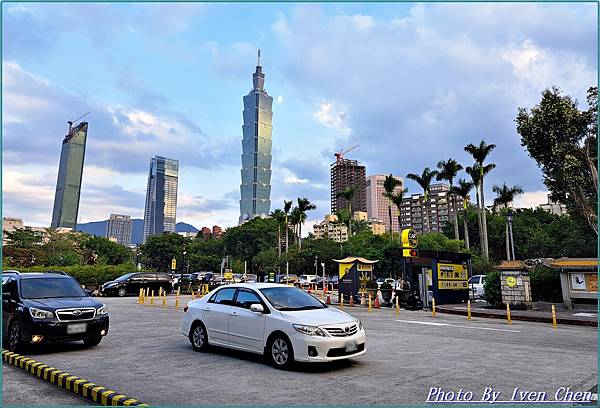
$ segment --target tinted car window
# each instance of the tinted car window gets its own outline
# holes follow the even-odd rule
[[[133,274],[131,277],[132,280],[138,282],[144,280],[144,274]]]
[[[155,275],[158,280],[170,280],[169,276],[166,274],[159,274]]]
[[[21,287],[22,297],[27,299],[72,297],[86,297],[87,295],[81,287],[75,280],[67,278],[30,278],[30,279],[21,279]]]
[[[141,273],[141,277],[144,279],[149,280],[156,280],[156,278],[154,274],[146,273],[142,274]]]
[[[243,308],[250,309],[251,304],[263,304],[259,298],[255,293],[248,291],[239,291],[236,299],[235,306]]]
[[[130,278],[134,276],[134,274],[133,273],[129,273],[121,276],[114,280],[120,282],[125,281]]]
[[[222,289],[217,292],[210,300],[211,303],[224,304],[230,305],[233,303],[233,299],[236,289],[234,288],[225,288],[227,289]]]

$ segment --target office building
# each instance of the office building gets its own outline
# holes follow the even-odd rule
[[[131,217],[128,215],[111,214],[107,223],[107,236],[109,239],[113,239],[118,243],[125,246],[129,246],[131,242],[133,223]]]
[[[41,238],[40,244],[44,243],[48,241],[48,237],[45,228],[41,227],[37,227],[25,226],[21,218],[13,217],[3,217],[2,223],[2,227],[3,237],[2,244],[5,245],[10,244],[10,240],[8,238],[8,233],[11,233],[19,229],[23,229],[30,230],[34,233]]]
[[[361,165],[358,161],[340,158],[330,165],[331,185],[331,213],[334,214],[339,210],[348,208],[346,200],[341,197],[336,196],[350,186],[355,188],[355,193],[352,202],[352,211],[367,211],[366,180],[366,171],[365,166]]]
[[[241,182],[240,189],[241,196],[239,224],[255,217],[268,217],[270,210],[272,143],[272,106],[273,98],[267,94],[264,88],[265,77],[260,64],[260,51],[259,49],[256,70],[253,76],[253,88],[243,99],[244,108],[243,113],[243,126]]]
[[[323,239],[328,238],[336,242],[346,242],[348,239],[348,227],[344,224],[339,222],[337,216],[333,214],[326,214],[323,222],[314,224],[313,227],[313,234],[316,239]]]
[[[389,232],[390,228],[389,205],[391,205],[392,221],[392,232],[399,232],[400,228],[398,222],[398,208],[384,196],[385,192],[384,185],[386,175],[380,174],[376,175],[368,176],[366,179],[367,213],[369,219],[380,220],[384,223],[385,230]],[[402,177],[394,176],[401,183],[394,190],[394,194],[397,194],[402,191],[404,187]]]
[[[143,243],[151,235],[158,235],[168,232],[174,233],[176,230],[176,214],[178,182],[178,173],[179,161],[160,156],[155,156],[150,162],[144,217]]]
[[[215,224],[212,228],[212,237],[216,239],[222,238],[221,237],[223,232],[221,227],[216,225]]]
[[[403,229],[412,228],[418,233],[437,232],[441,232],[445,223],[452,220],[453,212],[448,194],[449,186],[441,184],[432,184],[428,196],[428,211],[426,211],[424,196],[420,194],[414,194],[404,199],[401,210],[401,220]],[[428,216],[429,222],[429,232],[427,228],[426,216]],[[460,210],[461,206],[457,200],[457,210]]]
[[[88,123],[84,121],[74,127],[72,122],[69,122],[69,130],[62,143],[58,174],[51,225],[52,228],[69,228],[75,230],[78,216],[82,177],[88,128]]]
[[[212,237],[211,229],[209,227],[202,227],[201,232],[203,239],[206,240]]]
[[[562,215],[567,214],[567,206],[556,201],[554,201],[550,198],[550,194],[548,194],[547,199],[547,203],[545,204],[541,204],[537,207],[551,214],[558,215]]]

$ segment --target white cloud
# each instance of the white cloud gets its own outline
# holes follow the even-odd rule
[[[548,201],[547,197],[549,193],[546,191],[529,191],[517,196],[513,203],[515,208],[535,208],[541,204],[546,204]]]
[[[374,21],[373,17],[367,15],[363,15],[357,14],[358,15],[353,15],[351,18],[353,24],[356,29],[360,31],[365,31],[370,29],[374,25]]]
[[[313,115],[318,122],[329,128],[334,129],[339,132],[340,136],[347,137],[351,134],[352,130],[347,125],[348,118],[346,113],[339,105],[331,101],[323,102],[319,105],[319,109]]]
[[[277,104],[282,104],[286,101],[283,95],[279,95],[276,100]]]
[[[309,182],[309,180],[307,179],[302,179],[292,175],[287,177],[286,176],[285,183],[290,184],[305,184]]]

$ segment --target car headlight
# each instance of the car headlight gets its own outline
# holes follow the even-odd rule
[[[100,308],[97,309],[97,315],[104,315],[108,314],[107,307],[107,306],[103,304]]]
[[[35,308],[29,308],[30,315],[35,319],[41,319],[52,318],[54,317],[54,313],[49,311]]]
[[[293,328],[294,327],[296,331],[301,332],[300,333],[312,336],[320,336],[325,337],[328,335],[323,330],[318,327],[314,326],[310,326],[295,324],[293,324]]]

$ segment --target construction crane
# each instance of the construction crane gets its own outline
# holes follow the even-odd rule
[[[70,134],[72,127],[72,125],[78,121],[79,120],[88,115],[91,112],[87,112],[83,114],[76,118],[72,119],[67,122],[69,125],[69,134]]]
[[[336,162],[341,162],[343,159],[345,154],[355,149],[355,148],[359,147],[358,143],[357,145],[355,145],[346,149],[341,149],[333,155],[336,157]]]

